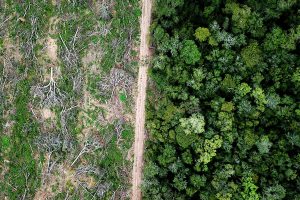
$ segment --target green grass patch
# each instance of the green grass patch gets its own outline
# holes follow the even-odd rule
[[[4,185],[5,190],[4,191],[7,196],[11,199],[19,199],[26,189],[28,190],[27,197],[32,197],[40,183],[39,178],[39,172],[36,161],[33,156],[34,146],[32,145],[34,137],[38,134],[38,130],[37,125],[32,119],[31,114],[28,109],[28,104],[30,95],[28,90],[30,89],[28,80],[21,80],[17,85],[17,96],[15,101],[16,111],[14,119],[16,122],[13,128],[13,132],[10,138],[6,138],[2,137],[1,142],[5,144],[5,146],[10,148],[5,156],[10,160],[9,167],[9,173],[5,174],[5,179],[9,184]]]
[[[119,97],[120,101],[125,102],[126,102],[127,98],[126,93],[123,91],[119,93]]]
[[[9,137],[4,135],[4,136],[1,137],[1,148],[2,150],[6,150],[11,144],[10,138]]]

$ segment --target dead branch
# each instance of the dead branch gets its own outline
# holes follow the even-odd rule
[[[125,120],[122,118],[120,118],[117,122],[115,126],[115,132],[117,136],[117,140],[120,140],[123,130],[124,132],[124,127],[123,127],[125,123]]]
[[[124,40],[125,51],[123,55],[123,59],[122,59],[124,63],[125,64],[129,62],[130,62],[131,58],[132,44],[132,39],[134,31],[134,28],[131,26],[125,30],[128,30],[126,31],[127,33],[127,37],[125,41]]]
[[[122,89],[124,89],[126,92],[131,93],[131,86],[132,86],[134,82],[134,78],[125,71],[121,69],[115,68],[114,68],[110,71],[109,75],[103,76],[101,81],[98,83],[100,92],[101,95],[105,95],[109,93],[111,94],[110,97],[112,97],[115,93],[117,89],[117,88]]]
[[[38,21],[37,17],[33,16],[31,16],[30,19],[30,23],[31,29],[25,32],[23,32],[23,38],[25,38],[25,43],[24,41],[21,45],[21,49],[22,48],[24,53],[24,57],[31,60],[32,58],[36,59],[35,51],[36,41],[38,38]]]
[[[71,110],[77,107],[77,105],[75,106],[73,106],[67,109],[64,108],[60,113],[60,118],[61,130],[63,135],[68,135],[69,131],[68,133],[67,123],[68,125],[67,119],[69,118],[69,114]]]
[[[41,134],[34,142],[40,152],[43,152],[48,154],[47,168],[45,172],[46,172],[45,175],[50,175],[53,169],[57,163],[61,158],[61,153],[64,152],[73,152],[75,148],[74,149],[74,144],[73,140],[69,137],[64,135],[58,134]]]
[[[100,7],[99,12],[100,17],[104,20],[109,20],[111,17],[111,13],[109,5],[105,2],[103,2]]]
[[[28,185],[28,181],[30,174],[26,169],[26,172],[24,173],[25,181],[25,187],[24,192],[21,199],[24,200],[26,199],[27,193],[29,189]]]
[[[51,153],[53,152],[57,152],[61,150],[62,149],[62,145],[63,141],[61,136],[56,134],[46,134],[44,135],[40,135],[35,142],[35,143],[40,151],[45,152]]]
[[[84,77],[81,71],[79,69],[75,76],[72,77],[73,85],[73,91],[77,92],[81,92],[82,86],[83,86],[84,78]]]
[[[121,40],[117,38],[114,38],[111,43],[111,46],[113,50],[114,52],[115,50],[116,49],[120,46]]]
[[[105,183],[101,182],[98,182],[98,183],[95,189],[96,190],[96,194],[99,198],[103,198],[106,192],[109,191],[109,190],[111,186],[111,184],[109,183],[103,182]]]
[[[50,152],[49,155],[47,167],[47,174],[50,174],[55,165],[58,161],[60,158],[57,158],[57,159],[53,161],[51,160],[51,156],[53,152]]]
[[[97,121],[102,125],[106,124],[107,122],[107,120],[104,114],[104,112],[100,112],[97,118]]]
[[[7,23],[5,22],[7,22],[11,19],[12,19],[13,16],[10,16],[8,17],[1,22],[0,25],[0,30],[4,29],[4,27]],[[3,17],[4,17],[4,16],[3,15]],[[2,19],[1,18],[1,20],[2,20]]]
[[[97,35],[96,36],[100,35],[101,36],[105,36],[110,33],[111,29],[111,28],[110,24],[106,24],[102,23],[99,22],[97,26],[96,26],[94,30],[87,35],[89,37],[93,36]]]
[[[74,149],[74,143],[71,137],[59,134],[51,134],[47,133],[49,134],[43,134],[38,137],[34,142],[38,148],[41,152],[44,152],[51,153],[64,151],[62,152],[72,152]]]
[[[71,40],[68,44],[64,41],[60,33],[59,36],[61,41],[62,41],[64,48],[64,49],[61,54],[62,59],[65,64],[68,68],[72,68],[77,66],[79,65],[79,61],[80,59],[78,54],[78,50],[76,48],[76,44],[80,37],[81,37],[79,33],[79,28],[77,28],[75,33]]]
[[[94,174],[99,176],[100,174],[102,178],[103,175],[104,176],[105,173],[102,171],[101,171],[97,168],[90,165],[86,165],[88,166],[81,166],[76,169],[75,176],[77,177],[84,174]]]
[[[51,67],[51,71],[50,80],[48,84],[44,86],[36,86],[32,87],[32,91],[34,98],[37,97],[40,99],[40,103],[42,107],[50,108],[56,106],[62,106],[63,104],[63,100],[65,99],[65,95],[63,95],[58,87],[56,82],[53,77],[53,67]]]
[[[89,137],[84,143],[84,146],[83,147],[77,156],[72,163],[71,166],[73,166],[82,155],[86,153],[91,153],[103,147],[101,143],[97,141],[97,139],[93,137]]]

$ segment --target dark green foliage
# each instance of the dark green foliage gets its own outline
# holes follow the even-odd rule
[[[183,44],[183,47],[180,53],[180,57],[184,60],[186,64],[194,64],[200,60],[200,55],[201,55],[199,51],[198,50],[197,46],[195,45],[194,41],[190,40],[186,40]]]
[[[154,22],[152,26],[153,36],[153,44],[156,48],[156,53],[151,74],[162,97],[157,99],[159,95],[150,94],[148,108],[147,123],[150,134],[146,155],[147,162],[145,170],[144,199],[193,199],[214,200],[299,199],[300,187],[299,167],[300,155],[300,92],[299,25],[300,21],[299,14],[300,4],[294,0],[266,1],[233,1],[229,0],[195,1],[190,0],[178,1],[163,1],[157,0],[155,5]]]

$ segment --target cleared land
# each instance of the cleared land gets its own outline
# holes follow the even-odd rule
[[[134,123],[134,102],[133,90],[136,86],[139,56],[138,52],[141,11],[140,0],[99,0],[85,1],[79,0],[41,1],[37,0],[25,1],[4,1],[0,5],[0,189],[0,199],[70,199],[114,199],[119,200],[131,198],[131,188],[133,161]]]

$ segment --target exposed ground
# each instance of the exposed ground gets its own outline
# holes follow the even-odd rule
[[[142,15],[140,29],[141,27],[140,46],[140,64],[138,78],[138,91],[136,103],[135,129],[134,155],[134,161],[132,181],[132,200],[138,200],[142,198],[140,186],[141,186],[142,178],[143,156],[144,149],[145,127],[145,105],[146,95],[147,77],[148,63],[146,61],[150,55],[150,53],[148,41],[148,37],[151,18],[151,14],[152,0],[142,0]]]

